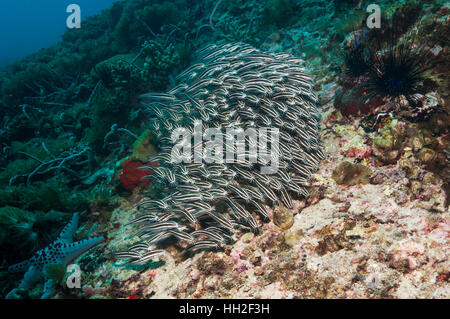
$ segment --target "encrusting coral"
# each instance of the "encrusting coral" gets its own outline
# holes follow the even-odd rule
[[[145,165],[152,165],[156,166],[155,164],[142,162],[143,161],[128,159],[121,163],[121,167],[123,168],[123,172],[120,176],[120,181],[122,185],[125,189],[130,190],[134,189],[139,183],[147,183],[149,180],[144,177],[152,173],[151,170],[138,169]]]

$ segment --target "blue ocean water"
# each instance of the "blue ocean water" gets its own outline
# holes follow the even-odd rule
[[[65,11],[69,4],[76,3],[81,7],[82,18],[98,13],[102,10],[110,7],[112,3],[119,0],[97,0],[93,1],[89,0],[41,0],[37,1],[33,0],[5,0],[0,2],[0,67],[4,66],[20,59],[38,50],[49,46],[57,42],[66,30],[66,20],[69,14]]]

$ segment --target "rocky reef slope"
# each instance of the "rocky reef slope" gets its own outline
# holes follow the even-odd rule
[[[74,233],[74,241],[87,237],[101,235],[107,240],[75,261],[82,270],[82,289],[69,289],[64,284],[67,277],[60,265],[46,271],[44,276],[53,280],[57,298],[449,298],[450,216],[448,205],[450,174],[449,107],[449,3],[445,1],[378,1],[383,11],[381,30],[369,30],[366,25],[366,1],[296,1],[290,0],[242,1],[160,1],[131,0],[118,3],[100,15],[86,21],[82,29],[65,34],[63,41],[1,71],[0,128],[0,245],[1,251],[0,292],[3,297],[18,285],[22,277],[9,274],[6,267],[29,257],[52,242],[75,211],[79,211],[81,227]],[[138,169],[157,151],[156,139],[148,121],[149,115],[138,102],[138,95],[148,92],[163,92],[176,84],[175,75],[194,62],[194,52],[206,43],[242,41],[264,51],[285,52],[303,59],[319,99],[321,134],[325,157],[312,177],[309,198],[293,200],[293,210],[280,205],[268,207],[271,221],[260,224],[260,234],[241,232],[236,235],[236,242],[216,251],[202,251],[192,256],[182,256],[183,244],[168,240],[157,245],[167,253],[142,265],[128,265],[113,254],[135,243],[135,228],[127,224],[139,215],[135,205],[144,199],[156,197],[160,191],[153,183],[141,178],[151,172]],[[43,282],[30,289],[16,290],[17,297],[39,297],[43,289]]]

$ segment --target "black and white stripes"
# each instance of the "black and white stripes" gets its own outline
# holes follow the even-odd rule
[[[313,84],[301,65],[302,60],[285,53],[266,53],[242,43],[210,45],[198,51],[200,61],[183,72],[176,78],[182,83],[166,93],[147,93],[139,97],[151,116],[152,128],[162,151],[148,160],[159,163],[157,168],[150,168],[154,174],[147,176],[165,189],[164,198],[145,200],[138,205],[141,214],[133,221],[139,228],[137,232],[143,242],[118,255],[131,258],[132,262],[142,262],[160,254],[158,249],[154,255],[150,253],[152,245],[169,237],[185,242],[188,250],[215,249],[232,242],[234,231],[241,229],[258,232],[259,223],[256,214],[263,220],[269,220],[269,211],[266,205],[282,204],[292,209],[292,196],[308,197],[307,187],[311,174],[317,170],[319,162],[324,156],[319,138],[319,114],[316,106],[317,98],[313,91]],[[260,168],[271,158],[252,161],[246,156],[240,162],[188,163],[173,160],[171,151],[175,143],[170,138],[174,128],[183,127],[192,132],[199,121],[204,126],[212,128],[227,128],[258,129],[262,127],[272,127],[280,131],[278,145],[271,145],[278,158],[278,169],[275,174],[268,175],[261,173]],[[247,136],[246,143],[257,148],[261,142]],[[199,141],[197,147],[207,147],[206,141]],[[228,142],[225,138],[223,150]]]

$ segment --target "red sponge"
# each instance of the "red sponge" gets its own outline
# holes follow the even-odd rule
[[[125,189],[132,190],[140,183],[147,183],[150,181],[142,177],[152,174],[151,170],[139,169],[139,167],[146,166],[151,166],[155,167],[158,165],[155,163],[148,163],[136,160],[131,159],[123,162],[121,165],[123,169],[122,175],[120,176],[120,180]]]

